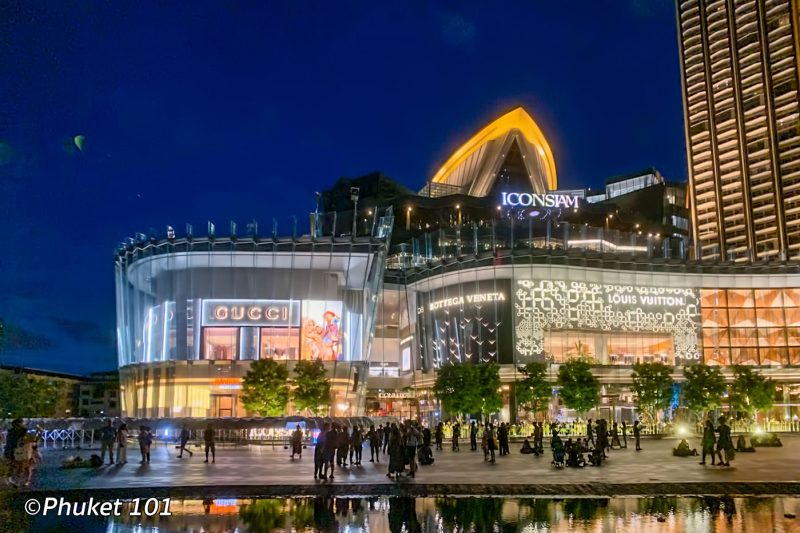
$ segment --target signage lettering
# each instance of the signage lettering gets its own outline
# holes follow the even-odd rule
[[[553,207],[578,208],[579,197],[560,194],[551,194],[511,193],[501,192],[502,205],[512,207]]]
[[[294,327],[300,325],[300,302],[292,300],[202,300],[202,326],[283,326]]]
[[[465,304],[465,302],[470,304],[500,301],[505,301],[506,299],[505,294],[498,292],[493,293],[480,293],[444,299],[432,302],[429,305],[429,310],[433,311],[444,308]]]
[[[414,398],[414,394],[410,392],[382,392],[377,395],[378,399],[410,399]]]

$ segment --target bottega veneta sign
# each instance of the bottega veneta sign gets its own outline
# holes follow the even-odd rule
[[[466,303],[470,304],[501,301],[505,301],[506,299],[505,295],[500,292],[493,292],[491,293],[479,293],[460,296],[434,301],[429,304],[429,310],[433,311],[444,308],[455,306],[461,306]]]

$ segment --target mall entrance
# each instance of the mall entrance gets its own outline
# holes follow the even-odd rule
[[[211,418],[225,418],[234,417],[236,412],[236,396],[228,394],[211,394]]]

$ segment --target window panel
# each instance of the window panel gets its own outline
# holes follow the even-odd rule
[[[728,289],[728,307],[733,308],[749,308],[754,307],[754,303],[753,291],[749,289]]]
[[[800,307],[800,289],[783,289],[783,305],[786,307]]]
[[[782,309],[756,309],[756,320],[758,326],[775,327],[780,327],[784,326],[784,317]]]
[[[701,289],[700,293],[701,299],[701,308],[722,308],[727,307],[727,294],[726,289]]]
[[[749,308],[730,308],[729,313],[730,327],[752,327],[756,325],[755,313],[755,309]]]
[[[780,365],[787,364],[788,356],[787,347],[772,347],[768,348],[759,348],[760,364],[763,365]]]
[[[757,352],[757,348],[731,348],[731,354],[732,364],[751,365],[758,365]]]
[[[216,328],[208,327],[203,329],[204,343],[204,358],[211,360],[234,360],[238,358],[238,328]]]
[[[298,360],[300,351],[299,347],[300,337],[300,331],[296,328],[261,328],[261,348],[260,355],[261,359],[271,358],[277,360]]]
[[[754,291],[755,303],[756,307],[765,308],[781,308],[783,305],[782,291],[779,289],[758,289]]]
[[[702,308],[701,312],[702,320],[702,326],[705,328],[727,327],[729,325],[727,309],[712,309]]]

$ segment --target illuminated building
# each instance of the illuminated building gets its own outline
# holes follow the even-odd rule
[[[800,255],[800,132],[798,58],[800,54],[800,2],[792,0],[677,0],[681,68],[694,240],[699,259],[749,261],[765,259],[797,259]]]
[[[438,370],[446,365],[494,361],[500,365],[505,405],[499,416],[514,419],[513,385],[519,366],[532,361],[548,362],[552,378],[559,364],[580,357],[591,361],[604,389],[597,416],[632,419],[631,366],[636,362],[660,361],[672,366],[679,381],[684,366],[702,363],[721,366],[728,377],[733,364],[754,365],[780,383],[782,417],[800,411],[800,378],[793,367],[800,364],[800,268],[794,263],[744,264],[701,262],[688,258],[688,215],[682,186],[664,179],[654,168],[607,180],[604,192],[557,189],[554,159],[541,132],[520,108],[491,123],[457,150],[417,195],[380,174],[340,181],[320,196],[320,210],[312,215],[308,235],[284,239],[260,236],[141,238],[122,246],[117,255],[117,292],[123,410],[130,416],[246,416],[239,399],[241,380],[253,359],[272,357],[292,368],[296,360],[322,359],[334,386],[330,415],[422,416],[432,421],[444,415],[430,392]],[[519,162],[542,149],[534,166]],[[353,187],[360,188],[358,207],[354,210]],[[561,410],[555,398],[550,417]]]

